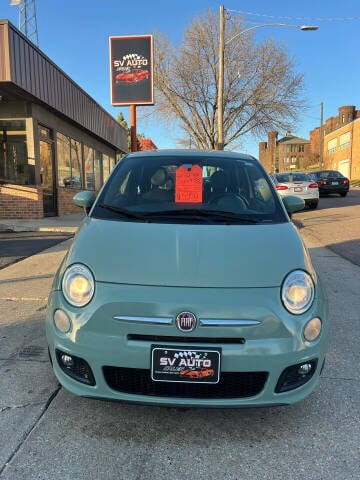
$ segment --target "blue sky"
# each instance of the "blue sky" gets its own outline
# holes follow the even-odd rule
[[[260,41],[269,36],[286,47],[287,53],[295,62],[296,70],[304,74],[306,91],[309,107],[292,134],[309,139],[309,132],[320,124],[320,104],[324,104],[324,119],[337,115],[338,107],[345,105],[354,105],[360,109],[360,75],[359,52],[360,0],[303,0],[299,2],[259,0],[152,0],[135,0],[131,1],[115,0],[36,0],[37,23],[40,48],[82,88],[87,92],[105,109],[116,118],[120,110],[129,121],[129,107],[111,107],[109,79],[109,36],[148,34],[160,31],[168,35],[175,44],[181,41],[183,29],[198,15],[210,9],[217,13],[221,4],[233,15],[243,15],[249,24],[278,22],[301,25],[306,24],[317,24],[320,30],[313,32],[302,32],[292,28],[266,27],[255,30],[256,40]],[[175,148],[179,132],[159,125],[152,119],[151,106],[143,107],[147,118],[138,121],[137,130],[151,138],[159,148]],[[18,28],[18,7],[10,6],[10,0],[0,0],[0,18],[8,19]],[[248,137],[243,140],[241,151],[258,157],[258,141],[267,140]],[[280,138],[286,132],[279,132]]]

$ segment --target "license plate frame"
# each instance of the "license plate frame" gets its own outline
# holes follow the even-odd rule
[[[203,384],[201,383],[216,384],[220,381],[221,361],[221,348],[195,348],[180,346],[151,345],[151,379],[156,382],[169,382],[190,383]]]

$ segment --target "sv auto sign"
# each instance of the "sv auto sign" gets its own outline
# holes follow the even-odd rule
[[[137,36],[132,36],[110,37],[109,41],[110,51],[110,73],[111,105],[151,105],[154,103],[153,98],[153,39],[151,35],[139,35]]]

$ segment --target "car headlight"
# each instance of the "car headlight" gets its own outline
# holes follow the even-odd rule
[[[89,269],[85,265],[79,264],[74,264],[66,269],[62,281],[62,291],[67,301],[72,305],[78,307],[84,306],[90,302],[93,296],[95,287],[93,275]]]
[[[310,275],[306,272],[302,270],[295,270],[287,275],[282,285],[281,296],[282,301],[286,309],[293,314],[302,314],[310,308],[314,298],[314,284]]]

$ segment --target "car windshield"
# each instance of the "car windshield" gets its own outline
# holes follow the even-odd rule
[[[249,224],[283,222],[289,221],[268,176],[258,161],[251,157],[232,154],[207,154],[190,154],[131,154],[123,158],[115,168],[99,196],[90,215],[97,218],[104,218],[123,221],[170,223],[202,223]]]

